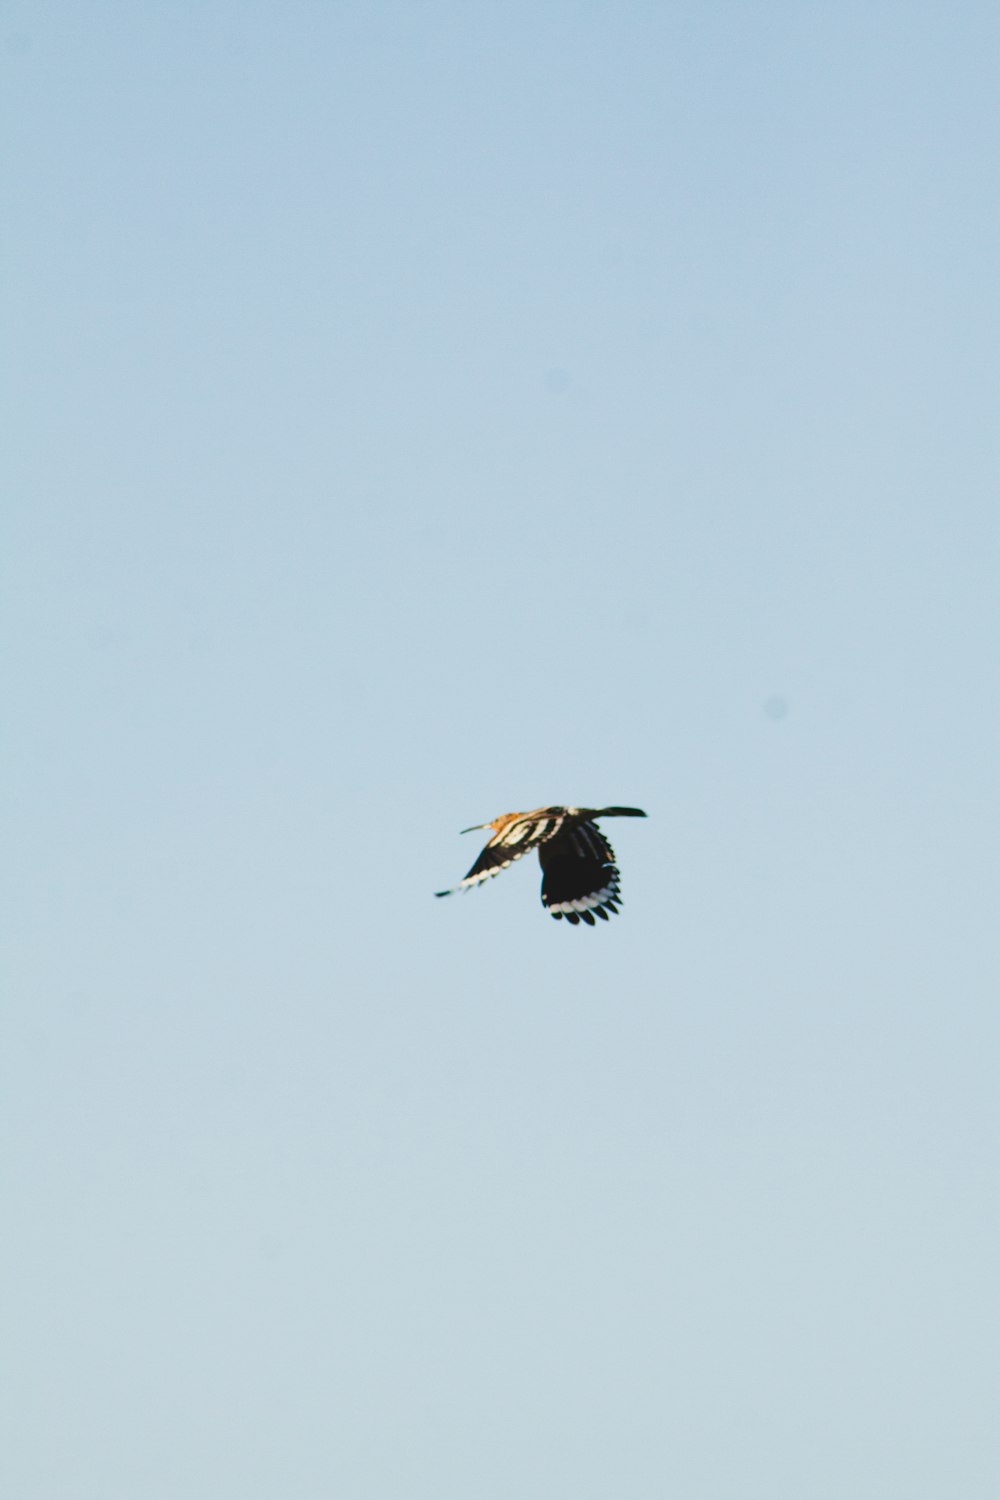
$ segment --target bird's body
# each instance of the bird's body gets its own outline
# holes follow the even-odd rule
[[[505,814],[478,827],[493,829],[492,835],[469,872],[454,890],[468,890],[497,874],[530,850],[537,848],[543,875],[541,900],[554,918],[595,926],[595,915],[606,921],[621,905],[619,876],[612,847],[597,826],[597,818],[616,816],[645,817],[645,813],[636,808],[612,807],[601,809],[552,806],[525,812]],[[436,893],[438,897],[453,894],[453,889]]]

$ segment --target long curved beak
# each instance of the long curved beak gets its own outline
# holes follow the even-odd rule
[[[481,830],[491,826],[489,823],[484,823],[479,825],[473,825],[460,831],[460,834],[464,834],[473,831]]]

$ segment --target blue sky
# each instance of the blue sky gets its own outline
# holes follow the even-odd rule
[[[4,628],[8,644],[3,1041],[4,1490],[25,1500],[264,1500],[274,1496],[840,1500],[991,1500],[997,1491],[997,844],[999,21],[993,5],[11,5],[0,29],[6,182]],[[545,803],[642,805],[649,821],[609,825],[623,868],[624,911],[592,932],[547,919],[530,859],[468,897],[433,901],[476,857],[468,824]]]

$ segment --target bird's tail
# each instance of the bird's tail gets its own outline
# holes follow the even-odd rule
[[[636,808],[615,806],[602,809],[596,812],[593,816],[600,817],[620,816],[637,817],[643,817],[647,816],[644,811]]]

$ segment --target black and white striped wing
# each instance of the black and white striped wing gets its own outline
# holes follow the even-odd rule
[[[498,874],[524,855],[555,837],[563,826],[565,819],[559,812],[546,815],[520,818],[496,832],[483,849],[469,872],[455,888],[435,893],[439,896],[445,896],[461,890],[467,890]]]
[[[619,877],[613,849],[595,823],[587,821],[569,827],[538,849],[543,873],[541,900],[553,918],[564,918],[575,926],[581,921],[595,926],[595,915],[605,921],[618,910],[621,901]]]

